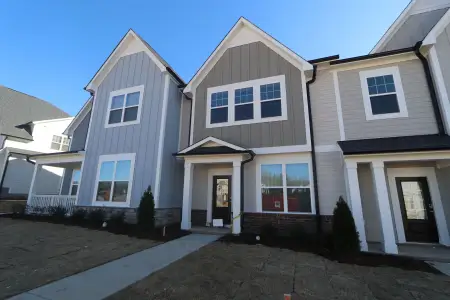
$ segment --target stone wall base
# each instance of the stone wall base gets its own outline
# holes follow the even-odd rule
[[[317,220],[315,215],[280,214],[264,213],[243,213],[243,233],[260,233],[261,229],[264,225],[269,224],[278,229],[278,233],[281,235],[288,235],[292,228],[297,226],[301,226],[306,234],[314,234],[317,232],[316,225]],[[322,228],[324,232],[331,232],[332,226],[332,216],[327,216],[323,215],[319,217],[322,224]]]
[[[171,208],[167,209],[163,209],[155,209],[155,226],[159,227],[181,222],[181,208]],[[137,208],[127,208],[107,207],[85,206],[77,206],[77,208],[82,208],[88,211],[96,209],[103,209],[106,213],[108,219],[113,213],[120,212],[122,211],[125,212],[125,222],[132,224],[137,223]]]

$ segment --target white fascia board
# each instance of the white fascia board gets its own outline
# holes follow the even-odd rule
[[[84,119],[88,113],[92,110],[92,103],[93,97],[91,96],[88,100],[73,119],[71,123],[68,126],[63,133],[63,134],[68,135],[72,135],[75,130],[80,124]]]
[[[445,29],[449,24],[450,22],[450,8],[428,34],[425,38],[423,42],[423,45],[428,45],[435,44],[438,37]]]
[[[395,21],[389,28],[375,46],[370,52],[370,54],[376,53],[388,43],[392,37],[404,23],[409,15],[411,11],[412,8],[416,2],[416,0],[412,0]]]
[[[247,149],[237,146],[219,139],[214,137],[208,137],[186,148],[179,152],[179,154],[183,154],[188,152],[209,142],[213,142],[219,144],[219,145],[228,147],[235,150],[242,151],[246,151]]]
[[[88,84],[86,85],[85,90],[95,92],[102,82],[106,77],[115,65],[123,55],[124,53],[128,55],[131,53],[136,53],[138,46],[141,51],[145,52],[156,65],[160,70],[162,72],[166,71],[166,68],[159,58],[151,51],[137,34],[131,29],[130,29],[110,55]],[[133,48],[132,52],[127,51],[129,46]],[[132,46],[132,44],[135,40],[135,42]]]
[[[307,61],[285,46],[249,21],[242,17],[241,17],[205,62],[186,86],[183,92],[186,93],[192,93],[198,83],[202,81],[228,48],[237,45],[232,41],[239,31],[244,30],[244,28],[249,29],[259,36],[259,41],[263,42],[264,44],[284,58],[289,62],[301,70],[305,71],[313,69],[313,66]],[[256,41],[253,34],[248,37],[252,36],[247,43]],[[239,41],[239,44],[243,44],[243,41]]]
[[[36,121],[32,121],[33,124],[47,123],[54,122],[59,122],[64,121],[73,120],[73,117],[66,117],[68,118],[63,118],[51,119]]]

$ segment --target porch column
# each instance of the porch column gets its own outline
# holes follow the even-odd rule
[[[371,161],[371,166],[373,182],[375,197],[377,200],[384,244],[383,243],[384,253],[398,254],[398,249],[395,234],[392,213],[391,211],[384,166],[384,161]]]
[[[232,234],[240,234],[241,230],[241,215],[240,217],[241,211],[241,162],[236,160],[233,164],[232,187]]]
[[[42,167],[41,165],[36,163],[35,165],[33,174],[32,179],[29,190],[27,202],[27,205],[30,205],[31,203],[31,199],[34,193],[35,188],[34,187],[36,178],[40,171],[41,171]]]
[[[350,205],[352,213],[359,236],[361,248],[362,251],[368,251],[368,247],[366,238],[365,225],[362,207],[361,199],[359,182],[357,170],[357,162],[345,161],[346,174],[347,192],[348,201]]]
[[[192,196],[192,184],[193,170],[193,166],[191,162],[185,162],[184,166],[185,168],[184,173],[183,196],[182,216],[181,229],[186,230],[191,230],[191,218]]]

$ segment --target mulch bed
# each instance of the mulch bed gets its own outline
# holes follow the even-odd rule
[[[273,237],[262,237],[261,235],[258,241],[257,234],[242,234],[238,236],[232,235],[227,235],[221,238],[219,241],[227,243],[254,245],[260,244],[269,247],[275,248],[288,249],[297,252],[310,252],[319,255],[332,261],[336,261],[340,263],[351,264],[362,266],[377,267],[385,266],[397,268],[405,270],[421,271],[436,274],[442,274],[442,273],[423,261],[415,258],[398,255],[381,254],[375,253],[362,252],[357,255],[342,257],[338,257],[331,251],[329,246],[323,246],[328,244],[326,243],[319,243],[311,241],[305,242],[300,242],[292,238],[279,236]]]
[[[164,242],[170,241],[190,234],[189,231],[180,230],[180,223],[176,223],[163,227],[156,228],[152,230],[144,230],[136,224],[125,223],[119,226],[108,226],[104,228],[102,226],[94,225],[87,220],[81,223],[74,223],[70,218],[66,218],[63,220],[58,220],[51,216],[41,215],[25,215],[10,214],[6,215],[0,215],[0,217],[32,221],[33,222],[42,222],[72,226],[76,226],[86,228],[93,230],[106,231],[114,234],[125,235],[141,239],[147,239]]]

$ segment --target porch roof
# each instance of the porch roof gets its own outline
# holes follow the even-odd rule
[[[36,164],[52,166],[67,168],[78,167],[84,159],[84,150],[78,150],[74,151],[68,151],[64,152],[48,153],[33,155],[28,156],[30,159],[35,160]]]
[[[450,136],[432,135],[418,135],[416,136],[405,136],[385,138],[366,139],[345,141],[339,141],[338,143],[343,152],[344,155],[353,155],[368,154],[387,153],[410,152],[450,150]]]
[[[236,154],[253,153],[252,150],[247,149],[227,142],[213,137],[208,137],[178,152],[173,154],[173,156],[181,157],[185,156],[202,155],[211,155],[232,154]]]

